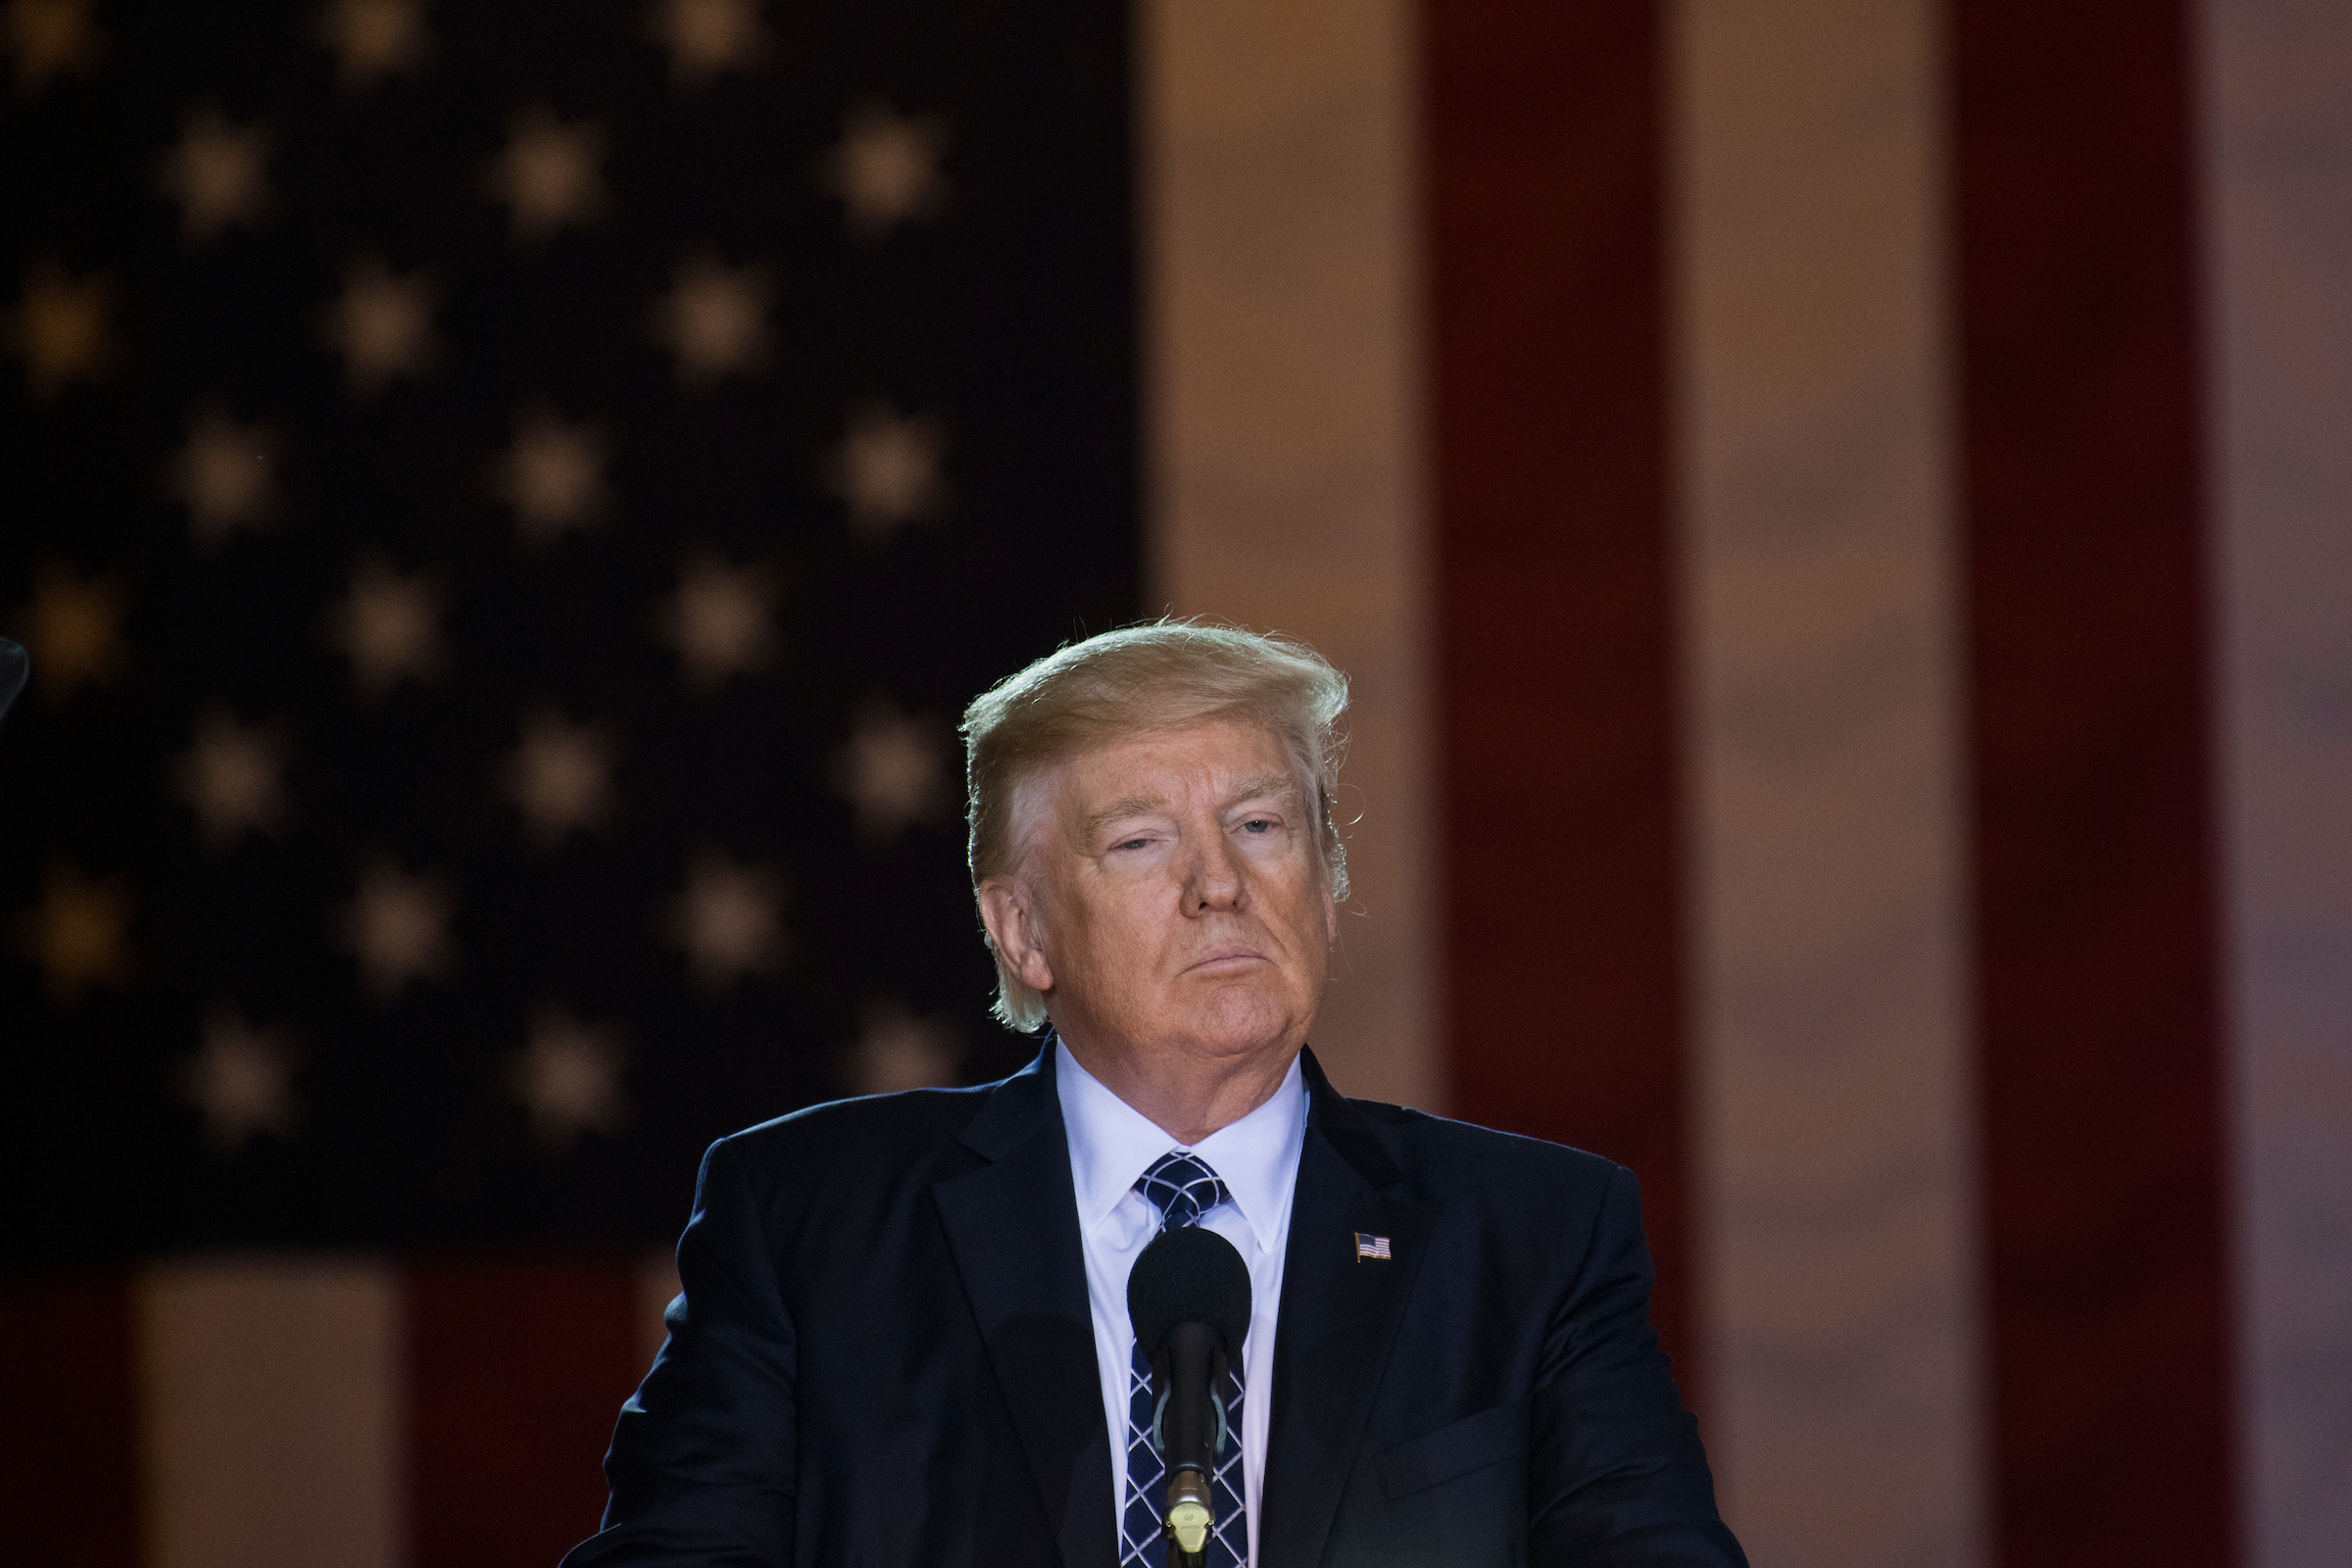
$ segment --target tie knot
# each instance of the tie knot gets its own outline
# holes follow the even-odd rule
[[[1187,1227],[1197,1224],[1202,1214],[1231,1200],[1230,1191],[1207,1163],[1191,1153],[1172,1152],[1154,1162],[1136,1182],[1133,1187],[1162,1213],[1162,1229]]]

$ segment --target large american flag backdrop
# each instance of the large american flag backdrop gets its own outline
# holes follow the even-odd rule
[[[1345,790],[1358,891],[1316,1046],[1344,1087],[1598,1149],[1642,1174],[1665,1332],[1735,1524],[1759,1565],[2327,1564],[2352,1536],[2352,15],[2245,0],[1140,0],[1134,7],[725,0],[171,7],[8,0],[6,514],[0,629],[33,649],[35,684],[0,732],[0,1508],[7,1560],[181,1568],[547,1562],[594,1526],[612,1412],[652,1354],[696,1154],[716,1134],[831,1095],[994,1076],[1027,1050],[984,1019],[989,976],[958,869],[953,713],[975,690],[1067,637],[1171,608],[1306,635],[1354,675],[1359,708]]]

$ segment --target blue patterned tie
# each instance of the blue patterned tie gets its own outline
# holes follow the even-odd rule
[[[1162,1458],[1150,1441],[1153,1415],[1151,1369],[1139,1347],[1131,1348],[1131,1401],[1126,1493],[1121,1523],[1119,1568],[1165,1568],[1168,1552],[1162,1521],[1165,1476]],[[1242,1496],[1242,1366],[1231,1367],[1224,1392],[1229,1435],[1212,1479],[1213,1523],[1202,1554],[1206,1568],[1241,1568],[1248,1560],[1247,1515]],[[1207,1163],[1189,1153],[1171,1152],[1153,1163],[1134,1186],[1160,1212],[1163,1229],[1196,1225],[1203,1213],[1231,1200],[1231,1194]]]

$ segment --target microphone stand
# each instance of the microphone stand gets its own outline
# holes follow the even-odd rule
[[[1162,1452],[1168,1465],[1163,1519],[1170,1547],[1169,1568],[1203,1568],[1205,1541],[1213,1519],[1211,1477],[1227,1437],[1224,1404],[1218,1392],[1229,1366],[1215,1330],[1204,1322],[1180,1322],[1169,1331],[1166,1346],[1169,1390],[1207,1390],[1207,1404],[1171,1397],[1163,1414]],[[1207,1430],[1213,1414],[1214,1430]]]

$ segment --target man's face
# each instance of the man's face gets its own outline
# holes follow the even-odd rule
[[[1043,964],[1028,981],[1045,992],[1056,1026],[1081,1054],[1118,1054],[1142,1060],[1170,1051],[1204,1059],[1292,1054],[1304,1042],[1324,987],[1337,914],[1317,854],[1315,819],[1295,765],[1277,736],[1253,722],[1211,721],[1112,744],[1081,756],[1029,787],[1044,792],[1021,875],[1029,933]]]

